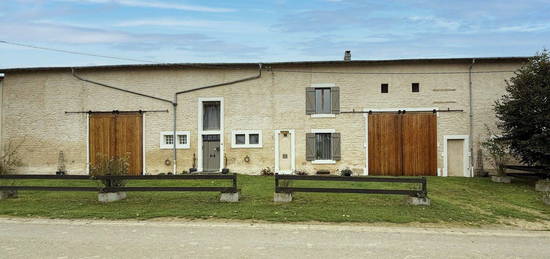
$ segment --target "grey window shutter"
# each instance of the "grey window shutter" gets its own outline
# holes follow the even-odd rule
[[[333,160],[337,161],[341,160],[341,137],[340,133],[333,133],[331,134],[332,144],[332,152]]]
[[[315,88],[309,87],[307,87],[306,90],[306,114],[308,115],[315,114]]]
[[[306,133],[306,159],[307,161],[311,161],[315,160],[315,137],[316,137],[314,133]]]
[[[339,87],[332,87],[331,89],[332,101],[331,99],[332,105],[332,114],[339,114],[340,112],[340,100]]]

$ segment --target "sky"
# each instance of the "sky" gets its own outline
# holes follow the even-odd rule
[[[229,0],[223,1],[201,0],[1,0],[0,5],[0,41],[4,41],[58,49],[141,60],[140,61],[120,60],[53,52],[0,43],[0,67],[77,66],[145,63],[230,62],[264,62],[320,60],[341,60],[345,50],[351,50],[353,60],[420,58],[530,56],[545,48],[550,48],[550,0],[499,1],[493,0],[430,1],[424,0],[373,1],[369,0],[253,0]]]

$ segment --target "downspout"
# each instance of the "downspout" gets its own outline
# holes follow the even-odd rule
[[[472,70],[474,65],[476,61],[476,59],[472,59],[472,63],[470,64],[468,69],[469,81],[469,132],[470,138],[469,136],[470,157],[470,175],[473,176],[474,163],[473,154],[473,103],[472,84],[473,86],[472,79]]]
[[[212,88],[228,85],[244,82],[252,80],[259,79],[261,76],[262,65],[260,62],[258,65],[258,71],[257,75],[236,80],[227,82],[209,85],[182,91],[176,92],[174,95],[174,107],[173,130],[174,138],[173,161],[173,169],[174,175],[177,171],[177,167],[176,160],[177,162],[176,141],[176,134],[177,124],[176,115],[177,97],[178,95],[191,92]]]

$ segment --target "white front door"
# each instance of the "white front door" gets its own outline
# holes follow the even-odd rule
[[[275,172],[282,174],[288,174],[292,173],[295,169],[295,165],[294,142],[295,138],[294,134],[294,130],[276,130],[275,133],[275,142],[276,146],[275,159]]]

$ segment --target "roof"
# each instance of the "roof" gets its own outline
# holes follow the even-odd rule
[[[471,58],[436,58],[414,59],[401,59],[379,60],[359,60],[345,61],[341,60],[335,61],[300,61],[284,62],[232,63],[168,63],[146,64],[133,64],[111,65],[85,66],[78,66],[72,67],[68,66],[48,67],[7,68],[4,69],[0,68],[0,73],[35,71],[49,71],[70,70],[71,68],[80,69],[111,69],[144,68],[167,68],[202,67],[206,68],[227,67],[255,67],[260,63],[264,66],[307,66],[330,65],[358,65],[381,64],[406,64],[419,63],[423,64],[430,63],[460,63],[469,64],[475,59],[475,63],[518,63],[525,62],[531,57],[484,57],[478,58],[475,57]]]

